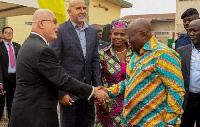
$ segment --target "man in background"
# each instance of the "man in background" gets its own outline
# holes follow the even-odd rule
[[[6,99],[6,106],[9,120],[10,120],[11,110],[14,94],[16,86],[16,65],[17,55],[20,48],[20,44],[17,43],[12,41],[13,35],[13,28],[9,27],[4,27],[2,30],[2,34],[3,40],[4,41],[0,42],[0,63],[1,61],[0,67],[1,71],[0,72],[0,93],[1,91],[0,100],[0,119],[2,118],[5,102],[5,97]]]
[[[188,27],[191,21],[196,19],[199,18],[199,14],[197,10],[195,9],[197,8],[188,8],[181,16],[182,21],[183,19],[183,25],[186,31],[188,32]],[[191,43],[191,42],[187,33],[185,33],[185,34],[179,37],[175,42],[175,49],[177,49],[177,48]]]
[[[181,119],[182,119],[181,127],[194,127],[195,121],[196,123],[196,127],[200,127],[200,80],[200,51],[199,53],[200,47],[200,19],[192,20],[188,28],[188,34],[190,38],[192,43],[188,45],[178,48],[177,51],[181,55],[182,71],[186,93],[184,99],[183,108],[184,106],[184,112]]]
[[[69,7],[67,11],[70,18],[69,20],[60,25],[58,32],[58,37],[50,46],[55,52],[59,59],[60,63],[67,73],[74,78],[85,83],[90,84],[94,86],[97,86],[101,84],[100,71],[100,61],[98,51],[98,44],[97,31],[93,28],[85,23],[86,13],[86,6],[84,0],[70,0]],[[60,112],[61,127],[93,127],[95,118],[94,106],[94,102],[92,98],[88,101],[82,100],[84,99],[79,98],[73,94],[64,92],[65,91],[59,91],[60,107]]]
[[[98,41],[99,43],[98,51],[99,51],[104,48],[110,45],[109,44],[108,42],[104,42],[102,39],[102,34],[103,32],[99,25],[95,24],[94,24],[90,26],[97,30]]]

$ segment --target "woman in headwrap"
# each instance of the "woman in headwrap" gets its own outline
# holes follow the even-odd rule
[[[109,87],[116,83],[120,82],[120,81],[125,79],[126,75],[126,66],[129,61],[132,54],[129,44],[127,42],[127,36],[126,31],[127,27],[127,23],[126,21],[118,20],[114,20],[111,24],[111,32],[110,36],[111,40],[111,45],[107,47],[100,51],[100,61],[101,69],[102,81],[105,88]],[[119,127],[121,123],[121,120],[120,115],[122,111],[123,105],[123,94],[115,99],[110,100],[112,99],[107,100],[103,103],[101,105],[97,105],[97,111],[96,126],[99,127]]]

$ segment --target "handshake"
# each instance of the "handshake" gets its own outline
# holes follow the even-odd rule
[[[95,100],[96,103],[103,103],[105,100],[106,99],[109,97],[108,94],[108,90],[102,86],[97,86],[99,87],[94,87],[94,91],[93,96]]]
[[[97,86],[99,87],[94,87],[94,91],[93,96],[95,100],[95,103],[100,104],[106,101],[104,100],[106,99],[110,96],[108,96],[108,92],[107,89],[102,86]],[[65,95],[62,97],[60,99],[61,104],[66,105],[71,105],[75,102],[74,101],[68,94],[66,95]]]
[[[102,86],[98,86],[100,87],[96,87],[95,86],[94,91],[93,97],[94,95],[95,102],[97,105],[97,107],[101,113],[101,114],[106,115],[109,113],[109,109],[107,104],[105,100],[106,99],[109,97],[108,94],[108,90]]]

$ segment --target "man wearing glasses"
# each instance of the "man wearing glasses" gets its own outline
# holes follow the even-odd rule
[[[133,55],[127,67],[126,78],[125,80],[117,84],[115,84],[111,87],[107,89],[110,97],[113,98],[119,95],[124,95],[124,102],[122,115],[124,119],[123,118],[124,127],[162,127],[166,126],[170,127],[174,127],[183,112],[182,105],[183,101],[183,97],[185,93],[181,68],[180,55],[176,52],[163,44],[156,41],[156,38],[152,34],[151,29],[151,25],[149,21],[145,19],[135,19],[128,27],[127,32],[129,40],[133,53]]]
[[[89,100],[93,96],[101,101],[109,96],[103,91],[84,83],[77,80],[69,76],[61,66],[54,51],[46,44],[53,41],[57,38],[57,34],[59,26],[56,22],[56,18],[53,12],[47,9],[39,9],[34,13],[33,18],[32,31],[28,38],[25,41],[20,49],[18,54],[17,67],[17,82],[16,89],[13,101],[12,113],[9,127],[59,127],[57,113],[58,89],[71,93],[85,100]]]
[[[18,52],[20,48],[20,46],[18,43],[14,42],[12,42],[13,34],[13,29],[10,27],[4,27],[2,30],[2,34],[3,40],[4,41],[0,42],[0,63],[1,61],[0,68],[0,119],[2,118],[5,102],[5,97],[6,99],[6,104],[8,115],[9,120],[10,120],[11,110],[14,93],[16,85],[16,61]]]

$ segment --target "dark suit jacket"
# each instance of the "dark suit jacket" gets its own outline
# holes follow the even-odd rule
[[[0,66],[1,64],[0,69],[1,69],[0,72],[1,73],[0,76],[0,82],[4,84],[5,85],[3,82],[3,78],[4,79],[8,76],[8,72],[9,58],[8,52],[5,45],[4,44],[3,40],[1,43],[0,41],[0,62],[1,62]],[[11,42],[13,43],[13,47],[15,52],[15,56],[17,59],[17,55],[20,48],[20,44],[19,44],[15,42]],[[5,86],[4,86],[5,88],[7,87]]]
[[[192,48],[192,44],[187,44],[189,45],[186,45],[177,49],[177,52],[181,55],[182,71],[183,76],[184,80],[184,84],[186,93],[184,97],[183,109],[184,108],[185,110],[188,101],[189,91],[190,74],[190,66],[191,58]]]
[[[110,42],[105,42],[100,40],[98,41],[99,43],[99,48],[98,49],[99,51],[105,48],[106,46],[107,48],[110,44]]]
[[[92,86],[83,83],[69,76],[65,71],[60,65],[56,56],[53,50],[49,48],[42,38],[35,34],[31,34],[24,43],[20,49],[18,54],[17,65],[17,84],[15,93],[13,103],[11,118],[10,123],[10,127],[58,127],[57,108],[58,93],[56,92],[60,89],[70,93],[72,93],[83,99],[87,100],[89,96],[92,92]]]
[[[187,33],[177,39],[175,42],[175,49],[176,49],[183,46],[190,44],[191,44],[191,41],[188,34]]]
[[[71,22],[72,21],[68,21],[60,25],[60,27],[58,33],[58,37],[55,42],[51,42],[50,46],[56,53],[61,64],[67,73],[68,74],[74,78],[79,80],[80,81],[88,83],[86,84],[91,84],[91,82],[93,86],[97,86],[101,84],[100,71],[100,61],[98,52],[98,48],[97,31],[91,27],[90,26],[85,30],[86,36],[86,58],[84,58],[84,57],[79,39],[79,38]],[[75,101],[77,98],[76,96],[70,95]],[[62,96],[66,94],[67,93],[63,93],[59,95]]]

